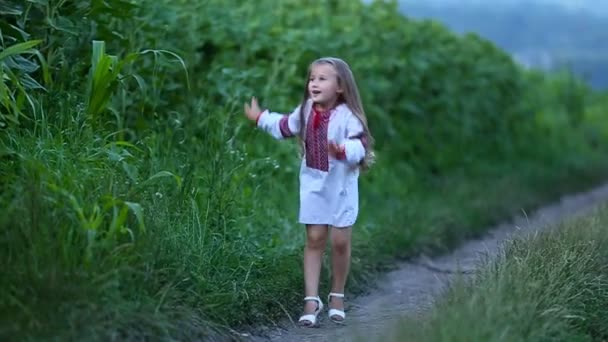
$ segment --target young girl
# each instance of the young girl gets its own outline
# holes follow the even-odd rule
[[[328,57],[316,60],[310,65],[302,103],[290,114],[284,115],[260,109],[255,96],[249,104],[245,104],[245,115],[251,120],[256,122],[257,126],[277,139],[299,136],[304,154],[300,170],[300,200],[299,223],[306,225],[306,244],[304,252],[305,303],[304,312],[298,322],[304,326],[316,326],[323,304],[318,295],[318,289],[322,258],[331,226],[332,270],[332,289],[328,297],[329,319],[340,324],[345,320],[344,305],[344,290],[350,264],[351,246],[351,228],[358,216],[358,180],[360,168],[368,168],[373,161],[372,140],[354,77],[348,65],[341,59]]]

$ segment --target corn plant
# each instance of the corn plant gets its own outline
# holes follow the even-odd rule
[[[87,92],[87,107],[86,112],[89,117],[94,120],[98,118],[107,108],[109,102],[120,81],[121,74],[120,73],[124,65],[132,61],[136,58],[137,54],[130,54],[120,62],[116,56],[106,54],[105,49],[105,42],[99,41],[92,41],[92,48],[91,69],[89,79],[89,88]]]
[[[134,73],[122,73],[127,66],[142,56],[148,54],[153,54],[156,61],[160,56],[169,55],[175,58],[179,62],[186,74],[187,85],[189,89],[188,73],[185,63],[181,57],[171,51],[165,50],[154,50],[150,49],[128,54],[121,60],[116,55],[110,55],[106,53],[106,44],[102,41],[93,41],[92,46],[91,69],[90,69],[88,90],[86,96],[87,101],[86,112],[89,118],[97,123],[100,119],[104,119],[104,113],[111,112],[117,120],[117,123],[120,129],[123,116],[118,111],[118,107],[125,109],[124,104],[117,106],[112,106],[112,99],[119,87],[123,92],[122,100],[126,101],[127,96],[123,93],[128,88],[126,81],[131,78],[135,79],[138,87],[145,97],[147,87],[144,78]],[[157,67],[155,65],[152,77],[155,78],[159,77]],[[159,97],[161,92],[156,92],[155,96]],[[132,97],[136,94],[128,94]]]
[[[21,118],[27,118],[28,109],[33,114],[36,110],[36,100],[32,93],[37,90],[46,90],[43,86],[31,76],[34,73],[42,66],[45,77],[48,80],[48,68],[42,55],[33,48],[42,42],[39,40],[32,40],[7,46],[4,46],[4,38],[0,35],[2,46],[0,54],[0,127],[6,126],[8,122],[18,125]],[[38,57],[39,64],[25,57],[32,55]]]

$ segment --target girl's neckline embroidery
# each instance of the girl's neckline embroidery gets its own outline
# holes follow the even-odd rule
[[[313,127],[315,130],[319,128],[320,122],[322,120],[327,120],[331,115],[341,104],[342,103],[339,103],[334,106],[326,110],[322,111],[318,110],[314,104],[313,103],[312,110],[312,119]]]
[[[329,168],[328,149],[327,145],[328,137],[328,125],[330,116],[334,109],[320,113],[316,110],[313,109],[312,114],[311,121],[307,126],[307,130],[305,142],[306,156],[306,163],[309,168],[328,172]]]
[[[328,114],[336,110],[342,103],[340,102],[336,102],[332,107],[327,109],[323,110],[318,109],[317,105],[313,103],[312,106],[313,113],[314,112],[320,114]]]

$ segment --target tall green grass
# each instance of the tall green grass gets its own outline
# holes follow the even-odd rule
[[[473,280],[456,279],[447,292],[429,312],[418,318],[408,318],[399,323],[399,327],[393,327],[390,336],[385,335],[380,340],[419,341],[601,341],[608,339],[608,252],[608,236],[605,227],[608,222],[608,207],[604,205],[589,216],[568,221],[539,233],[518,238],[507,244],[496,260],[487,261]]]
[[[297,225],[297,144],[273,141],[242,119],[241,103],[254,93],[278,111],[289,110],[300,96],[306,64],[315,56],[338,53],[353,63],[378,143],[379,161],[376,168],[362,179],[361,218],[355,229],[352,274],[348,289],[353,295],[365,287],[376,271],[390,267],[392,260],[424,250],[436,251],[481,232],[481,228],[520,209],[533,207],[564,192],[594,185],[608,168],[604,156],[608,129],[602,113],[607,99],[591,97],[584,85],[574,79],[522,72],[503,52],[477,37],[457,37],[433,22],[415,22],[400,16],[394,4],[379,1],[370,6],[350,1],[322,1],[304,7],[297,1],[247,3],[238,1],[140,1],[119,0],[68,2],[25,0],[1,6],[2,53],[25,42],[43,41],[19,53],[21,63],[39,67],[24,70],[11,61],[0,64],[22,81],[27,73],[43,87],[23,88],[32,102],[26,107],[17,100],[21,91],[11,78],[3,78],[11,97],[2,99],[21,110],[18,122],[7,120],[0,136],[0,259],[4,269],[0,284],[0,336],[15,339],[190,339],[231,334],[231,330],[269,322],[300,312],[302,293],[301,253],[305,231]],[[345,15],[319,23],[320,30],[312,30],[306,25],[330,9]],[[325,39],[336,34],[345,40]]]

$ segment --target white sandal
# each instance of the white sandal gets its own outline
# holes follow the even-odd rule
[[[320,312],[321,312],[323,308],[323,304],[319,297],[317,296],[309,296],[304,298],[304,301],[316,301],[318,305],[317,304],[317,308],[314,313],[310,314],[302,315],[299,319],[298,323],[302,326],[307,327],[316,327],[318,324],[318,316]],[[303,322],[310,322],[310,324],[306,324]]]
[[[344,323],[345,315],[345,314],[344,310],[342,310],[330,308],[328,312],[329,319],[333,322],[335,323],[342,324]],[[333,292],[328,295],[328,303],[332,302],[331,301],[331,297],[344,298],[344,294],[340,293],[333,293]],[[342,318],[341,320],[337,320],[332,317],[337,316]]]

